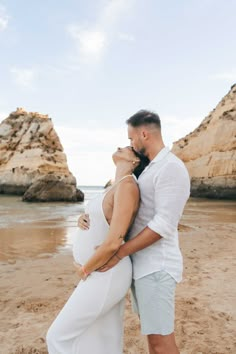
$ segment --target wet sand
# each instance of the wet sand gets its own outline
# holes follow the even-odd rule
[[[181,354],[236,354],[236,286],[235,282],[236,264],[235,252],[236,248],[236,202],[212,201],[191,199],[188,203],[180,223],[180,243],[184,259],[184,280],[177,286],[176,301],[176,338]],[[79,281],[73,269],[71,252],[68,241],[68,234],[74,226],[75,219],[70,221],[70,229],[57,220],[48,222],[34,223],[0,229],[0,263],[1,267],[0,278],[0,354],[6,354],[47,353],[45,342],[45,334],[50,324]],[[131,312],[130,297],[128,293],[126,302],[125,323],[124,354],[139,354],[148,353],[145,338],[139,334],[139,319]]]

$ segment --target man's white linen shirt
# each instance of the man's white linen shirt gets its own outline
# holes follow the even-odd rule
[[[178,224],[187,200],[190,194],[190,181],[188,172],[183,162],[170,151],[168,147],[164,147],[150,163],[138,178],[138,182],[141,197],[140,206],[134,222],[129,233],[129,239],[133,238],[147,226],[152,230],[161,236],[161,239],[149,246],[135,253],[131,256],[133,264],[133,278],[138,279],[154,272],[163,270],[170,274],[179,283],[182,278],[183,265],[182,256],[179,246],[178,233]]]

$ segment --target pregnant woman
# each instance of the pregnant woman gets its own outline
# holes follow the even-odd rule
[[[125,296],[130,286],[132,277],[132,267],[129,257],[124,258],[113,268],[106,272],[95,271],[102,266],[116,253],[123,242],[126,234],[133,221],[139,206],[139,190],[136,179],[148,163],[147,159],[139,155],[130,147],[118,148],[112,157],[116,167],[115,181],[111,188],[89,202],[85,211],[90,217],[90,224],[87,230],[78,229],[73,249],[73,254],[78,274],[82,279],[49,329],[47,335],[47,343],[49,354],[123,354],[123,324],[124,302]]]

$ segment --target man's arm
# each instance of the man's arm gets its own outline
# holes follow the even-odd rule
[[[139,234],[132,239],[121,245],[121,246],[114,256],[103,266],[99,268],[99,271],[104,272],[115,266],[121,259],[132,254],[141,250],[151,245],[161,239],[161,236],[152,230],[148,227],[145,227]]]
[[[164,170],[159,176],[155,182],[155,191],[154,196],[155,214],[152,220],[147,225],[138,235],[127,242],[126,244],[122,245],[118,252],[118,256],[123,257],[139,251],[151,245],[162,238],[162,237],[168,239],[172,238],[178,226],[178,223],[189,195],[189,178],[185,171],[181,167],[174,163],[169,164],[169,168]]]
[[[117,256],[122,259],[123,258],[139,251],[151,245],[157,241],[161,239],[161,236],[157,233],[150,229],[149,227],[145,227],[137,236],[123,244],[119,249],[117,253]]]

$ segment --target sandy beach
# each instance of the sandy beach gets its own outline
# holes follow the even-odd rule
[[[191,199],[187,205],[179,227],[180,233],[180,244],[184,259],[184,279],[177,287],[176,302],[176,338],[181,354],[236,354],[236,286],[235,282],[236,264],[236,202],[203,200]],[[0,259],[1,263],[0,284],[0,354],[47,354],[45,335],[50,324],[69,296],[78,283],[78,279],[73,268],[70,248],[63,251],[66,240],[66,228],[55,222],[51,221],[49,226],[46,222],[17,225],[10,228],[0,228]],[[126,302],[125,321],[124,354],[141,354],[148,353],[146,345],[146,338],[140,335],[138,318],[132,312],[130,302],[130,296],[128,293]]]

